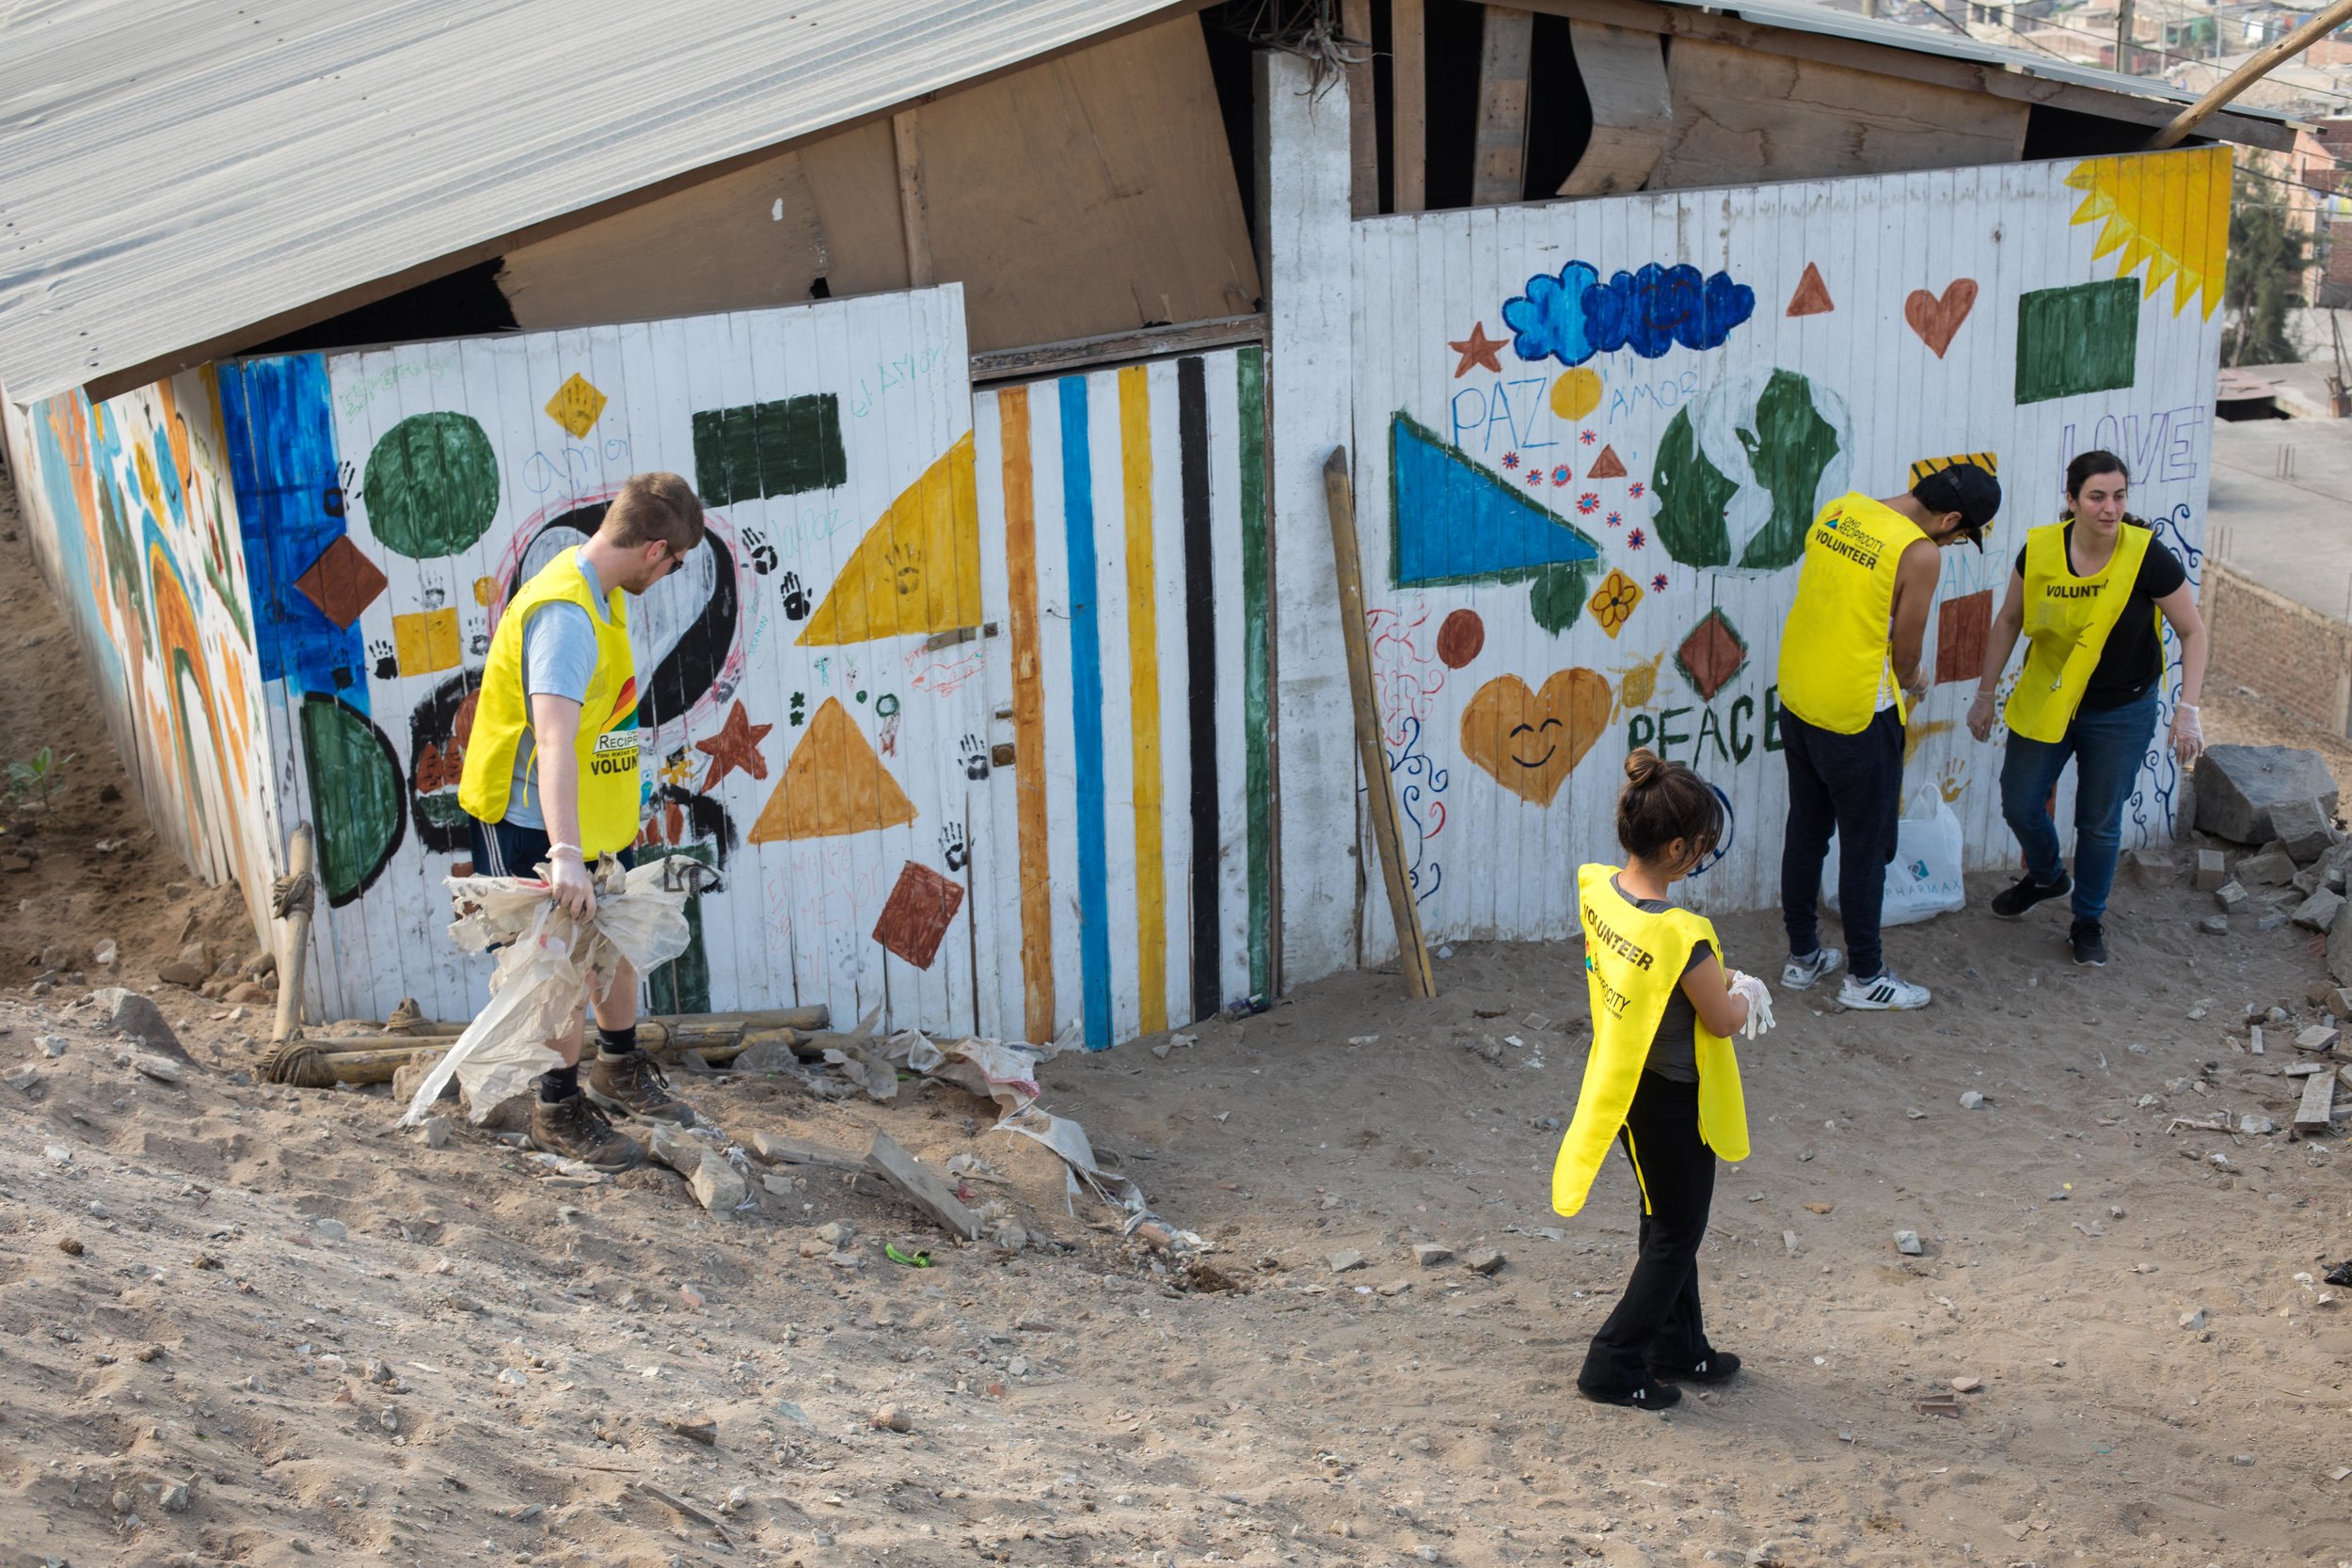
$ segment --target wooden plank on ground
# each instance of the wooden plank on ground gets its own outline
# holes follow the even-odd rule
[[[2023,103],[1799,59],[1770,55],[1698,39],[1677,39],[1666,69],[1674,101],[1667,148],[1650,177],[1649,188],[1658,190],[1898,172],[2014,162],[2022,155],[2028,110]]]
[[[1674,104],[1667,75],[1663,41],[1660,35],[1575,19],[1569,24],[1577,64],[1591,104],[1593,128],[1586,150],[1557,192],[1564,197],[1590,197],[1642,189],[1661,157],[1674,124]]]
[[[866,1163],[866,1168],[888,1182],[917,1206],[927,1212],[946,1228],[968,1241],[977,1239],[980,1231],[979,1220],[957,1199],[951,1188],[885,1134],[877,1132]]]
[[[1472,205],[1496,205],[1519,201],[1524,196],[1530,65],[1534,18],[1531,12],[1508,7],[1485,6],[1472,194]]]
[[[1348,57],[1345,73],[1350,107],[1351,145],[1351,213],[1358,218],[1378,214],[1378,145],[1372,41],[1373,36],[1371,0],[1342,0],[1342,26]]]
[[[1391,0],[1391,181],[1392,211],[1399,213],[1421,212],[1426,207],[1426,64],[1423,0]]]
[[[2324,1070],[2307,1077],[2301,1100],[2294,1117],[2293,1126],[2298,1132],[2328,1132],[2336,1077],[2334,1073]]]
[[[918,109],[908,109],[891,117],[902,228],[911,287],[920,288],[931,285],[934,280],[928,205],[926,197]]]

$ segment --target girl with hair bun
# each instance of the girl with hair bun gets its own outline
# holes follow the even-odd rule
[[[1579,1390],[1594,1402],[1659,1410],[1679,1402],[1675,1382],[1721,1383],[1739,1370],[1740,1357],[1714,1349],[1705,1332],[1694,1260],[1709,1217],[1716,1158],[1745,1159],[1748,1136],[1732,1033],[1754,1038],[1772,1024],[1769,991],[1759,979],[1725,968],[1711,922],[1669,901],[1669,887],[1694,868],[1722,834],[1723,807],[1714,791],[1690,768],[1637,748],[1628,758],[1615,820],[1627,864],[1580,867],[1579,896],[1594,1034],[1578,1104],[1554,1164],[1551,1202],[1562,1215],[1578,1213],[1612,1143],[1623,1143],[1644,1199],[1638,1259],[1624,1296],[1596,1335],[1578,1378]]]

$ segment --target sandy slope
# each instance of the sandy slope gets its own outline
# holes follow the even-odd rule
[[[387,1092],[286,1091],[240,1082],[256,1020],[159,988],[196,1060],[177,1086],[144,1078],[70,988],[0,1000],[0,1563],[1107,1563],[1603,1562],[2328,1564],[2352,1556],[2346,1307],[2293,1277],[2352,1254],[2352,1199],[2336,1141],[2164,1131],[2173,1115],[2289,1117],[2283,1048],[2250,1058],[2228,1030],[2249,1003],[2300,1010],[2320,961],[2294,928],[2199,935],[2201,895],[2123,889],[2105,973],[2066,964],[2059,912],[2009,927],[1974,912],[1892,935],[1897,966],[1940,990],[1934,1011],[1901,1019],[1830,1014],[1786,995],[1780,1031],[1744,1051],[1756,1153],[1722,1176],[1705,1269],[1716,1339],[1750,1360],[1740,1382],[1664,1418],[1584,1405],[1571,1386],[1583,1343],[1623,1280],[1636,1214],[1630,1176],[1613,1164],[1583,1217],[1550,1215],[1545,1178],[1583,1053],[1581,971],[1565,949],[1465,946],[1440,967],[1441,1001],[1408,1005],[1391,976],[1348,976],[1156,1057],[1145,1044],[1048,1065],[1047,1104],[1077,1118],[1241,1290],[1205,1292],[1122,1246],[1099,1208],[1066,1214],[1051,1163],[959,1092],[933,1086],[890,1106],[825,1102],[773,1081],[694,1081],[688,1092],[739,1138],[763,1128],[850,1146],[880,1127],[928,1161],[975,1151],[1000,1169],[1037,1242],[1019,1255],[948,1244],[874,1186],[822,1176],[741,1217],[707,1217],[666,1172],[581,1190],[550,1185],[485,1133],[462,1132],[437,1152],[393,1132]],[[1414,1242],[1504,1250],[1497,1276],[1413,1264]],[[1778,933],[1769,915],[1724,923],[1731,958],[1769,973]],[[1916,1397],[1963,1374],[1983,1380],[1956,1420],[1918,1414]],[[124,942],[167,952],[183,915],[160,900]],[[828,1259],[812,1228],[850,1221],[856,1268]],[[940,1266],[914,1272],[882,1260],[887,1240],[930,1245]],[[124,890],[98,885],[88,908],[129,918]],[[1345,1247],[1370,1266],[1334,1276],[1323,1258]],[[1898,1227],[1927,1238],[1924,1258],[1894,1252]],[[868,1424],[883,1405],[908,1418],[904,1434]],[[668,1427],[714,1420],[713,1447]]]

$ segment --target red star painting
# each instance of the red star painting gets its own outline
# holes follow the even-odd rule
[[[693,743],[697,749],[713,758],[712,768],[700,788],[707,793],[731,772],[739,769],[747,772],[755,780],[765,780],[769,769],[757,748],[774,726],[751,723],[740,701],[736,702],[720,732],[712,737]]]
[[[1454,373],[1457,379],[1475,366],[1499,373],[1500,368],[1497,351],[1509,340],[1486,338],[1482,321],[1474,324],[1472,333],[1467,340],[1450,341],[1448,346],[1462,356]]]

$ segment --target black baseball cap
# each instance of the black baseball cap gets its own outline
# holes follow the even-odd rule
[[[1984,531],[1990,527],[2002,502],[2000,483],[1992,473],[1973,463],[1956,463],[1929,474],[1912,488],[1912,496],[1932,513],[1959,512],[1964,535],[1982,551]]]

